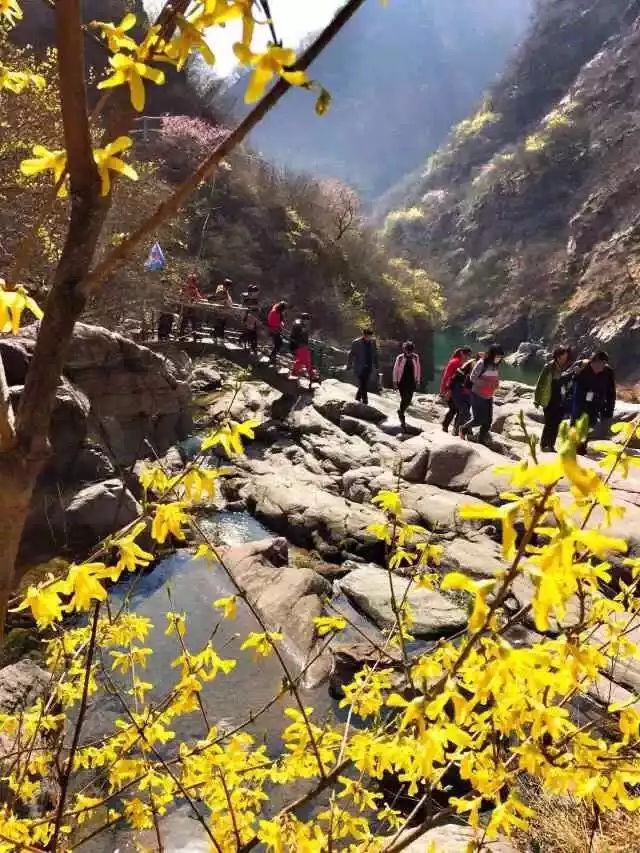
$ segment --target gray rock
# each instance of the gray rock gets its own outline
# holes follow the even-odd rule
[[[89,423],[91,435],[100,443],[105,444],[116,464],[129,465],[142,455],[148,455],[152,449],[161,454],[172,444],[185,436],[192,426],[190,412],[191,393],[188,384],[180,379],[169,361],[145,347],[102,327],[76,322],[64,369],[64,376],[85,395],[91,407]],[[22,329],[16,339],[31,356],[37,334],[37,324]]]
[[[502,560],[500,547],[497,543],[485,536],[479,535],[474,539],[466,539],[458,536],[451,541],[444,544],[444,552],[441,564],[441,568],[458,571],[470,576],[483,577],[494,577],[507,568],[507,564]]]
[[[454,440],[442,443],[432,449],[429,459],[429,464],[425,482],[455,491],[464,491],[473,477],[491,466],[504,465],[504,458],[481,445],[474,444],[467,442]]]
[[[346,498],[357,503],[369,502],[381,490],[394,488],[396,483],[392,473],[379,466],[366,466],[349,470],[342,476],[343,493]]]
[[[80,449],[67,472],[67,481],[79,484],[96,482],[112,478],[115,474],[115,469],[107,454],[98,446],[87,446]]]
[[[366,405],[355,400],[355,390],[353,386],[333,380],[327,380],[315,391],[313,402],[314,407],[323,415],[334,423],[339,423],[340,416],[344,415],[374,423],[383,422],[389,414],[377,405],[378,399],[377,395],[370,395],[370,404]]]
[[[76,489],[69,489],[63,492],[37,491],[34,495],[23,535],[20,556],[24,560],[47,559],[65,550],[84,551],[92,547],[109,534],[128,524],[141,514],[141,507],[121,480],[115,478]]]
[[[407,853],[424,853],[432,844],[439,853],[466,853],[470,848],[471,843],[475,840],[479,842],[483,838],[482,831],[478,833],[470,827],[456,824],[446,824],[428,830],[404,848]],[[502,836],[495,840],[487,843],[478,849],[478,853],[518,853],[517,849],[510,841]]]
[[[195,368],[191,374],[189,382],[192,388],[197,382],[202,391],[215,390],[219,389],[222,385],[222,378],[219,372],[213,368],[209,366],[202,365]]]
[[[310,569],[292,567],[282,563],[286,551],[286,541],[281,539],[259,541],[229,548],[222,553],[222,558],[239,585],[263,618],[269,630],[280,631],[284,634],[284,645],[302,670],[320,651],[322,644],[318,637],[314,619],[324,613],[322,597],[331,593],[331,583]],[[310,686],[318,684],[328,677],[331,667],[330,655],[325,651],[310,665],[305,682]]]
[[[251,466],[251,474],[223,483],[223,494],[229,499],[243,499],[254,514],[272,529],[286,536],[296,545],[309,549],[315,548],[327,558],[326,546],[331,549],[332,561],[339,556],[347,541],[356,548],[356,555],[375,560],[381,555],[382,545],[367,532],[368,525],[380,520],[380,513],[371,506],[356,504],[326,490],[331,480],[311,474],[305,466],[291,465],[284,458],[276,468],[264,463],[259,466]]]
[[[25,380],[31,355],[30,348],[23,342],[12,336],[0,337],[0,356],[5,372],[5,376],[8,386],[19,386],[24,385]]]
[[[33,704],[36,700],[44,695],[51,680],[50,674],[28,658],[0,669],[0,713],[7,714],[16,714]]]
[[[389,574],[386,570],[372,565],[367,565],[351,572],[343,579],[337,582],[340,588],[354,603],[363,612],[380,627],[390,627],[396,622],[392,607]],[[467,622],[467,614],[465,610],[452,602],[439,592],[411,587],[407,596],[413,618],[412,632],[417,636],[430,637],[446,636],[465,626]],[[391,575],[396,603],[401,602],[410,584],[409,580],[395,575]]]
[[[459,517],[459,511],[461,507],[482,503],[478,499],[462,494],[441,489],[435,486],[421,485],[414,485],[401,488],[400,493],[404,506],[415,514],[417,521],[432,530],[462,532],[480,526],[477,522],[462,521]]]
[[[425,446],[408,462],[401,466],[401,474],[404,480],[413,483],[424,483],[427,473],[430,455],[430,449]]]

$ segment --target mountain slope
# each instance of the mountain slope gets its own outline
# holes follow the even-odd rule
[[[464,116],[502,66],[507,55],[526,28],[532,0],[404,0],[393,0],[385,7],[377,0],[368,0],[311,69],[312,76],[330,90],[333,99],[330,111],[320,120],[314,116],[312,94],[293,90],[262,122],[250,141],[264,155],[280,163],[321,176],[335,176],[353,185],[368,198],[373,198],[415,167],[445,139],[450,126]],[[240,82],[232,91],[240,102],[242,88]]]
[[[533,334],[562,335],[586,345],[605,345],[626,362],[631,344],[640,355],[640,213],[637,202],[640,174],[637,159],[640,105],[640,3],[627,0],[542,0],[529,35],[475,115],[462,124],[406,190],[403,208],[387,217],[386,231],[389,243],[442,282],[451,321],[481,333],[496,332],[510,346]],[[624,362],[622,372],[631,373],[633,368]]]

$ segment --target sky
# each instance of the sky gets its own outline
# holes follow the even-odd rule
[[[271,13],[276,27],[276,31],[285,46],[297,48],[307,35],[324,27],[343,4],[345,0],[270,0]],[[232,44],[238,40],[241,29],[238,22],[224,28],[216,28],[210,33],[208,40],[216,57],[216,63],[213,69],[216,75],[223,78],[229,76],[235,69],[237,62],[232,51]],[[268,27],[257,27],[254,42],[254,49],[264,47],[269,38]],[[154,16],[164,4],[163,0],[144,0],[145,8],[150,16]]]

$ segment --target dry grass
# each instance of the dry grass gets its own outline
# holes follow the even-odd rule
[[[520,835],[517,839],[518,849],[524,853],[640,853],[640,814],[620,812],[595,817],[592,809],[570,798],[551,797],[528,788],[525,795],[526,802],[537,811],[537,815],[528,832]]]

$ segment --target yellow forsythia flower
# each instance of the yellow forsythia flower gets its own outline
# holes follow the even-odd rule
[[[277,632],[261,633],[251,632],[241,646],[241,650],[254,649],[254,661],[260,656],[265,657],[269,655],[273,649],[273,643],[282,639],[282,634]]]
[[[181,15],[176,15],[177,25],[180,32],[169,44],[165,50],[165,55],[174,62],[178,70],[182,70],[189,56],[194,49],[198,51],[207,64],[211,65],[215,64],[215,57],[198,25],[199,21],[195,19],[190,20]]]
[[[165,76],[163,72],[122,53],[118,53],[108,60],[115,71],[112,75],[98,84],[98,89],[103,89],[115,87],[125,84],[129,84],[131,103],[135,110],[140,112],[144,109],[145,101],[145,90],[143,78],[148,79],[159,86],[165,83]]]
[[[346,627],[347,623],[346,619],[339,617],[334,617],[320,616],[313,619],[315,625],[319,636],[323,636],[333,631],[340,632]]]
[[[46,85],[44,77],[38,74],[33,74],[29,72],[17,71],[13,71],[9,69],[0,62],[0,90],[5,89],[13,92],[17,94],[22,92],[30,85],[37,89],[43,89]]]
[[[6,281],[0,277],[0,332],[4,334],[9,333],[17,334],[20,327],[21,317],[24,310],[28,310],[38,319],[43,318],[43,312],[32,297],[28,296],[24,288],[20,287],[14,290],[5,290]]]
[[[103,197],[109,194],[111,186],[110,171],[114,171],[124,175],[134,181],[138,181],[138,173],[129,165],[116,155],[130,148],[133,144],[131,139],[127,136],[121,136],[103,148],[97,148],[93,150],[93,155],[101,180],[101,193]]]
[[[136,42],[130,37],[125,34],[134,27],[136,22],[136,16],[132,13],[128,13],[123,18],[119,24],[115,25],[111,23],[99,21],[93,21],[89,24],[92,28],[100,30],[103,37],[107,42],[109,49],[115,53],[121,49],[135,50],[137,46]]]
[[[185,504],[178,502],[167,504],[158,507],[152,523],[151,534],[153,539],[162,545],[166,540],[171,533],[176,539],[185,540],[185,534],[181,527],[189,522],[189,517],[184,511]]]
[[[214,600],[213,607],[218,608],[223,610],[224,619],[235,620],[237,609],[237,603],[235,595]]]
[[[66,171],[67,163],[67,157],[65,149],[51,151],[41,145],[36,145],[31,149],[35,157],[24,160],[20,163],[20,171],[26,176],[31,176],[47,170],[52,170],[54,174],[54,183],[58,184]],[[67,195],[67,189],[63,182],[58,190],[58,197],[64,197]]]
[[[296,62],[295,51],[272,45],[263,53],[255,54],[243,43],[236,43],[233,47],[234,52],[239,61],[254,68],[245,95],[245,103],[252,103],[260,99],[273,77],[277,75],[283,78],[291,85],[300,86],[309,82],[305,71],[291,71],[285,70]]]
[[[22,19],[23,15],[22,9],[16,0],[0,0],[0,18],[5,18],[11,26],[15,25],[17,21]]]

